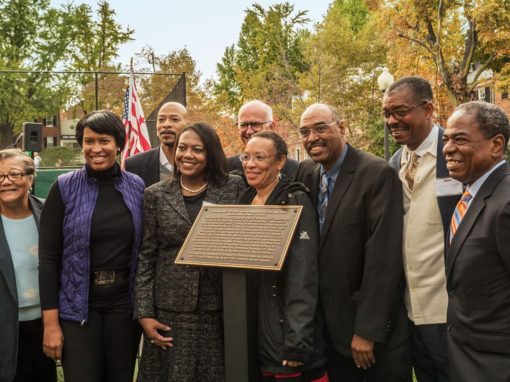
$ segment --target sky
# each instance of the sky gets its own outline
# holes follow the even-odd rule
[[[165,55],[172,51],[186,47],[196,62],[198,68],[202,74],[202,81],[215,75],[216,65],[221,59],[226,47],[237,43],[242,22],[244,18],[244,10],[250,7],[255,1],[235,0],[183,0],[179,1],[171,0],[109,0],[109,3],[116,12],[116,21],[135,30],[134,40],[121,46],[117,61],[127,67],[132,56],[146,46],[151,46],[157,55]],[[311,28],[315,22],[321,21],[327,10],[329,5],[334,0],[287,0],[295,6],[295,10],[308,10],[308,17],[312,20],[306,27]],[[86,3],[91,5],[93,9],[97,10],[97,0],[73,0],[75,4]],[[265,9],[279,1],[257,0]],[[51,5],[56,6],[69,2],[68,0],[51,0]]]

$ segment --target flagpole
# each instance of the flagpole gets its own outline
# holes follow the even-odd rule
[[[130,63],[130,70],[128,87],[126,90],[125,99],[124,118],[123,120],[126,132],[126,142],[121,157],[121,165],[124,169],[125,160],[131,156],[151,149],[147,126],[145,122],[144,114],[137,93],[134,75],[133,64],[133,59],[131,56]]]

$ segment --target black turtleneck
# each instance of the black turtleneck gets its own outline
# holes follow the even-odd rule
[[[87,175],[96,179],[99,185],[99,192],[92,218],[90,245],[90,256],[91,272],[101,270],[124,269],[129,267],[134,235],[134,227],[131,214],[123,200],[122,194],[114,188],[115,178],[120,176],[120,167],[116,164],[111,168],[101,172],[97,172],[86,166]],[[58,182],[54,182],[48,194],[41,217],[39,236],[39,262],[41,306],[43,310],[58,308],[58,295],[60,280],[60,268],[63,244],[63,222],[65,214],[65,206],[63,202]]]

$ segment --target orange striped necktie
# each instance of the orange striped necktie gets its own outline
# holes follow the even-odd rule
[[[450,228],[450,244],[465,214],[468,207],[468,204],[472,197],[472,195],[466,190],[457,204],[454,213],[453,212]]]

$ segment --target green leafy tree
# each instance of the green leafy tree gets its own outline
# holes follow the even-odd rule
[[[49,7],[49,1],[27,0],[14,0],[10,1],[0,0],[0,66],[0,70],[34,70],[38,71],[54,69],[59,62],[64,58],[67,46],[71,38],[65,13]],[[5,147],[13,143],[13,135],[20,131],[22,122],[34,120],[36,118],[56,113],[61,100],[64,95],[61,90],[55,84],[55,79],[48,74],[31,72],[27,74],[19,74],[7,73],[0,74],[0,147]]]
[[[68,48],[70,53],[67,62],[67,69],[78,71],[118,71],[122,67],[114,64],[114,60],[118,55],[119,46],[133,39],[134,30],[128,27],[124,28],[115,20],[115,12],[107,1],[100,0],[95,15],[91,7],[86,4],[74,5],[69,3],[63,7],[67,15],[69,21],[73,26],[70,32],[72,38]],[[102,103],[99,108],[109,107],[118,112],[122,110],[122,96],[125,85],[125,79],[116,75],[98,75],[98,88]],[[85,113],[95,108],[95,76],[91,74],[83,74],[72,78],[69,83],[70,94]]]
[[[214,85],[213,94],[224,102],[228,111],[235,113],[241,103],[249,99],[257,98],[263,100],[272,106],[276,116],[296,126],[297,122],[289,111],[292,105],[293,97],[299,94],[298,81],[298,76],[308,69],[302,53],[304,36],[308,33],[303,29],[308,20],[306,11],[296,11],[293,5],[287,2],[272,5],[266,9],[260,5],[256,3],[246,10],[237,46],[227,48],[221,62],[217,68],[219,80]]]
[[[12,142],[14,133],[19,132],[23,121],[29,121],[56,114],[63,105],[79,102],[83,111],[91,110],[94,106],[93,76],[89,75],[78,78],[65,75],[56,75],[48,73],[37,73],[37,71],[50,71],[63,68],[77,70],[106,70],[114,67],[112,63],[117,54],[119,46],[130,39],[133,31],[128,28],[124,30],[114,19],[114,12],[106,1],[100,1],[97,20],[93,16],[92,9],[86,5],[67,4],[58,8],[50,7],[50,0],[0,0],[0,69],[29,71],[21,74],[5,73],[0,75],[0,146],[5,147]],[[100,78],[100,91],[104,97],[110,92],[112,103],[122,98],[122,93],[116,95],[113,88],[124,88],[124,79]],[[122,105],[117,105],[119,112]]]
[[[222,106],[227,111],[234,114],[238,110],[241,105],[241,87],[237,80],[236,69],[236,49],[234,45],[226,48],[220,63],[217,64],[217,69],[218,81],[211,83],[211,94],[214,98],[216,103]]]

